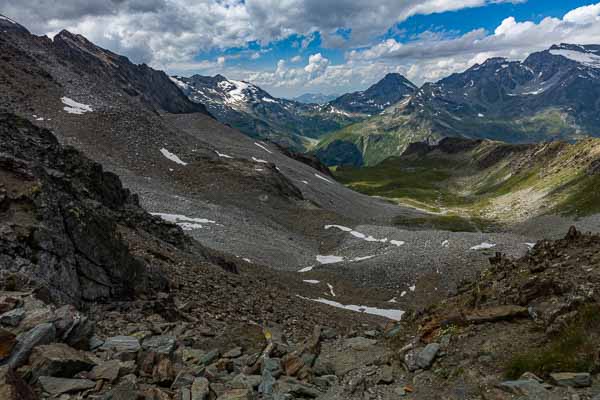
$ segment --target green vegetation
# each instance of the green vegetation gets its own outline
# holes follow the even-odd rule
[[[454,232],[473,232],[492,231],[499,225],[493,221],[477,218],[464,217],[457,215],[432,215],[425,217],[410,217],[398,216],[392,221],[396,225],[414,227],[422,229],[429,229],[442,230]]]
[[[474,231],[496,229],[503,223],[509,223],[529,216],[547,213],[584,216],[600,212],[600,174],[592,175],[588,170],[591,164],[600,158],[600,139],[590,139],[573,145],[557,142],[539,145],[509,145],[498,142],[484,141],[462,148],[459,142],[456,148],[450,143],[444,148],[438,148],[425,154],[412,154],[388,159],[376,165],[367,167],[339,167],[332,169],[336,179],[352,189],[362,193],[387,199],[396,203],[430,212],[430,216],[410,219],[398,217],[395,222],[400,225],[422,228],[433,228],[457,231]]]
[[[600,307],[596,304],[581,307],[575,319],[571,322],[546,344],[539,348],[528,350],[513,357],[505,367],[505,375],[507,379],[516,379],[526,372],[531,372],[540,376],[545,376],[554,372],[593,372],[598,361],[597,344],[600,339]]]

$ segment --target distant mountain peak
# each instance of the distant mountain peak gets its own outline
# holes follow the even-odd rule
[[[348,112],[372,115],[381,113],[384,109],[400,101],[404,98],[412,94],[419,88],[402,75],[398,73],[388,73],[379,81],[364,91],[346,94],[329,103],[338,109]]]

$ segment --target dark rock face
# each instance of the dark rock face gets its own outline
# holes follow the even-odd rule
[[[341,166],[359,166],[363,165],[363,156],[360,150],[352,143],[340,140],[336,140],[324,149],[321,149],[316,152],[316,156],[326,165],[332,166],[336,165]]]
[[[138,290],[165,288],[166,280],[159,274],[150,274],[146,262],[132,255],[121,232],[122,227],[132,220],[144,220],[151,224],[155,220],[139,207],[137,197],[122,187],[117,175],[103,171],[101,166],[87,159],[73,149],[63,149],[49,131],[37,128],[25,120],[9,114],[1,114],[0,119],[0,235],[0,273],[5,277],[12,274],[23,275],[49,290],[51,298],[61,302],[77,303],[83,300],[95,301],[103,299],[128,297]]]
[[[164,72],[154,70],[146,65],[136,65],[130,62],[126,57],[120,56],[96,46],[80,35],[76,35],[67,31],[63,31],[54,37],[53,46],[55,51],[59,58],[69,60],[84,72],[113,80],[116,79],[124,91],[133,97],[140,97],[142,101],[155,108],[174,113],[207,112],[203,105],[189,101],[185,96],[170,80]]]

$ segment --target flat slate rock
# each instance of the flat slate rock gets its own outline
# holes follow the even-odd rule
[[[37,346],[51,343],[55,340],[56,332],[54,325],[51,323],[44,323],[35,327],[23,334],[22,334],[17,337],[17,343],[8,362],[11,367],[16,368],[20,367],[26,363],[33,348]]]
[[[559,386],[568,387],[586,387],[591,386],[591,375],[588,373],[553,373],[549,375],[553,383]]]
[[[57,378],[53,377],[42,376],[38,380],[44,391],[52,395],[58,395],[66,393],[78,392],[94,388],[96,385],[94,381],[82,379]]]
[[[116,336],[114,337],[108,338],[100,348],[100,349],[105,350],[112,350],[118,352],[126,352],[135,353],[141,349],[140,343],[138,339],[132,336]]]

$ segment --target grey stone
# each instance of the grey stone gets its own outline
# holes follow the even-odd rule
[[[29,362],[31,366],[33,377],[47,376],[54,377],[71,378],[80,372],[85,371],[89,371],[96,365],[82,352],[74,349],[62,343],[53,343],[55,344],[37,346],[33,350],[29,358]]]
[[[534,380],[526,380],[508,381],[500,383],[498,387],[506,392],[519,396],[525,396],[529,400],[544,400],[548,399],[550,394],[542,384]]]
[[[253,400],[254,396],[252,391],[247,389],[229,389],[219,396],[217,400]]]
[[[416,357],[416,362],[417,366],[423,369],[428,369],[433,363],[440,349],[440,345],[437,343],[429,343],[424,349],[420,351]]]
[[[142,348],[147,351],[151,351],[156,353],[169,355],[173,353],[176,347],[176,339],[171,336],[154,336],[144,340],[142,344]]]
[[[119,377],[121,373],[121,362],[117,360],[110,360],[94,367],[91,372],[90,378],[96,380],[105,380],[111,383],[115,382]]]
[[[25,315],[25,310],[22,308],[17,308],[0,315],[0,325],[11,326],[16,328],[23,319],[24,319]]]
[[[95,382],[85,379],[77,379],[59,378],[42,376],[38,380],[44,391],[54,396],[66,393],[78,392],[94,388],[95,386]]]
[[[141,347],[138,339],[132,336],[116,336],[114,337],[108,338],[100,348],[103,350],[112,350],[118,352],[134,353],[139,351]]]
[[[350,338],[345,340],[345,346],[350,348],[356,351],[365,351],[377,343],[377,341],[372,339],[368,339],[364,337],[356,337]]]
[[[591,385],[591,375],[588,373],[570,373],[567,372],[563,373],[553,373],[549,375],[553,383],[559,386],[568,387],[587,387]]]
[[[293,378],[287,377],[283,377],[275,383],[274,388],[274,393],[278,395],[290,394],[295,397],[306,398],[316,398],[320,396],[321,392],[314,387],[307,384],[301,382]]]
[[[98,336],[93,335],[90,339],[89,342],[89,349],[93,351],[101,347],[104,343],[103,339],[102,341]]]
[[[191,400],[206,400],[210,392],[210,386],[209,382],[206,378],[200,377],[199,378],[195,378],[191,387]]]
[[[394,382],[393,369],[391,366],[386,365],[382,367],[380,372],[379,377],[378,383],[383,384],[390,384]]]
[[[34,347],[41,345],[52,343],[55,339],[56,331],[54,325],[50,323],[45,323],[37,326],[17,337],[17,343],[10,358],[9,359],[7,364],[13,368],[18,368],[25,364]]]
[[[178,373],[171,387],[173,390],[186,387],[190,387],[193,383],[195,378],[190,372],[184,370]]]
[[[228,385],[234,389],[253,389],[259,387],[262,381],[262,376],[257,375],[253,375],[237,374],[233,379]]]
[[[236,358],[240,357],[243,353],[242,354],[242,349],[241,347],[237,347],[230,350],[224,354],[223,355],[224,358]]]
[[[209,365],[219,357],[220,353],[218,350],[213,350],[209,352],[205,354],[204,354],[200,360],[201,363],[205,365]]]

